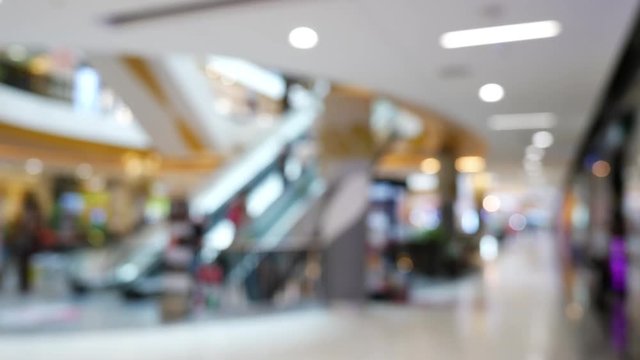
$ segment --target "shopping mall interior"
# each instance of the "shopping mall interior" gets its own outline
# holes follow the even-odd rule
[[[640,125],[640,1],[585,0],[394,0],[0,0],[0,356],[3,360],[144,359],[640,359]]]

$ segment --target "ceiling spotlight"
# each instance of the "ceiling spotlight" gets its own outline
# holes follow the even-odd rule
[[[449,49],[485,45],[529,40],[554,37],[560,34],[561,30],[561,25],[556,21],[540,21],[536,22],[524,23],[464,30],[444,33],[440,38],[440,43],[443,48]]]
[[[503,87],[498,84],[493,83],[489,83],[482,86],[479,90],[479,95],[480,99],[486,102],[496,102],[501,100],[504,96],[504,91]]]
[[[290,45],[295,48],[300,49],[309,49],[314,48],[317,44],[319,40],[318,35],[316,31],[308,27],[297,27],[290,32],[288,37]]]
[[[548,131],[537,131],[532,137],[532,144],[536,147],[542,149],[548,148],[553,145],[554,139],[553,135]]]

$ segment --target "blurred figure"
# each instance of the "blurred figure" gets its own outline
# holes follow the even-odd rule
[[[62,249],[71,249],[79,245],[79,231],[80,225],[77,217],[71,212],[67,210],[62,210],[58,225],[58,233],[59,247]]]
[[[189,219],[188,203],[183,199],[173,199],[171,206],[170,216],[171,238],[169,246],[165,249],[164,260],[166,271],[164,278],[164,286],[160,302],[161,315],[164,322],[170,322],[185,319],[191,311],[190,302],[194,286],[192,273],[195,262],[195,253],[199,247],[200,242],[198,229]]]
[[[31,280],[30,271],[32,255],[35,253],[43,223],[43,218],[35,197],[32,193],[28,193],[25,198],[23,204],[22,213],[13,226],[9,239],[9,251],[14,260],[17,267],[18,282],[20,292],[24,294],[28,293],[31,289]]]

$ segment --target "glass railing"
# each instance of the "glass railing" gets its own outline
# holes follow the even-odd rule
[[[35,74],[23,65],[9,60],[0,58],[0,83],[22,90],[59,100],[71,102],[73,97],[73,83],[71,80],[45,73],[41,74]]]
[[[134,119],[131,109],[109,88],[102,85],[100,77],[96,70],[88,66],[80,67],[67,76],[52,72],[35,72],[21,63],[0,57],[0,83],[29,93],[70,104],[74,111],[79,113],[105,116],[123,124],[131,123]]]
[[[193,305],[196,311],[222,314],[240,312],[257,308],[269,309],[297,307],[319,302],[322,291],[320,278],[322,253],[308,250],[283,250],[279,251],[240,252],[229,251],[221,253],[215,261],[202,267],[196,277],[196,288]]]

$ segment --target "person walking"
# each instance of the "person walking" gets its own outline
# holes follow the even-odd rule
[[[32,286],[32,280],[30,271],[31,267],[31,259],[36,250],[38,243],[38,237],[42,228],[42,215],[34,195],[30,193],[25,197],[21,214],[15,223],[10,238],[10,248],[12,256],[14,257],[17,268],[19,291],[23,294],[29,293]]]

